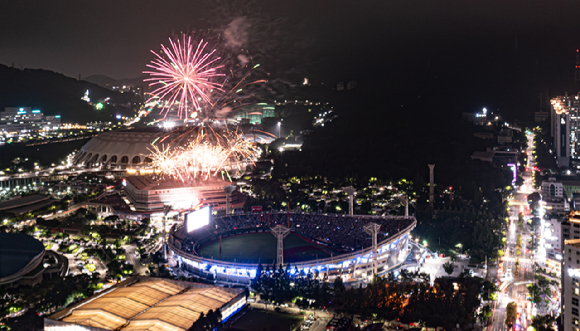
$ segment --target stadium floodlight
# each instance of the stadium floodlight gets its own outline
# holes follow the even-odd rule
[[[166,222],[167,216],[170,211],[171,211],[172,207],[171,205],[164,205],[163,211],[164,215],[163,220],[163,239],[164,255],[164,259],[167,260],[167,239]]]
[[[270,229],[272,233],[276,238],[277,240],[277,267],[283,265],[283,239],[290,233],[290,229],[281,225],[278,225]]]
[[[229,214],[230,212],[230,201],[231,193],[232,193],[236,190],[237,186],[235,185],[228,185],[230,186],[226,186],[222,189],[226,192],[226,214]]]
[[[356,193],[356,189],[352,186],[347,186],[349,187],[344,187],[343,190],[348,196],[349,200],[349,215],[353,215],[353,204],[354,194]]]

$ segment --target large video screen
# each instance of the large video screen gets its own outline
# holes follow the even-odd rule
[[[196,211],[190,213],[186,215],[185,221],[186,225],[186,231],[189,233],[204,226],[209,224],[210,216],[210,207],[206,206]]]

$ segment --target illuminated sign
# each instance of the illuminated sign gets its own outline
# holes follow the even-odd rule
[[[568,271],[569,276],[572,277],[580,278],[580,271],[579,269],[575,269],[569,268]]]

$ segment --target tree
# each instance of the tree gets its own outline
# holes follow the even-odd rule
[[[336,277],[336,278],[333,285],[334,291],[336,296],[339,297],[346,289],[346,288],[343,282],[342,277]]]
[[[535,304],[537,304],[541,302],[541,296],[540,298],[541,291],[538,285],[534,284],[531,284],[527,286],[527,288],[531,298],[527,300],[529,300]]]
[[[450,261],[447,262],[442,265],[442,266],[445,272],[450,276],[453,272],[455,269],[455,265]]]
[[[509,329],[512,329],[515,324],[517,317],[517,303],[515,302],[510,302],[506,307],[506,317],[505,321],[506,327],[507,325]]]
[[[533,318],[532,325],[536,331],[554,331],[555,318],[549,315],[538,315]]]

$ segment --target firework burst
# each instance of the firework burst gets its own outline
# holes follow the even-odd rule
[[[214,102],[209,94],[214,90],[221,90],[222,84],[217,81],[225,75],[218,71],[224,66],[216,64],[221,59],[215,54],[217,50],[206,51],[208,43],[201,40],[196,47],[191,37],[183,35],[181,39],[169,39],[170,47],[161,46],[162,51],[158,53],[150,51],[157,57],[146,66],[154,71],[143,71],[151,77],[144,80],[150,82],[149,86],[157,88],[152,92],[152,96],[147,102],[157,98],[163,102],[161,112],[167,114],[173,105],[178,101],[178,117],[187,118],[193,112],[201,111],[203,103],[213,106]]]
[[[241,134],[224,129],[207,128],[197,127],[179,136],[169,143],[169,147],[154,145],[150,148],[152,164],[162,177],[169,177],[184,182],[206,180],[219,174],[225,174],[229,177],[229,173],[241,173],[248,164],[252,163],[258,154],[258,150],[250,143],[245,140]],[[175,141],[189,139],[187,143],[179,144]],[[180,145],[180,147],[170,147]]]

